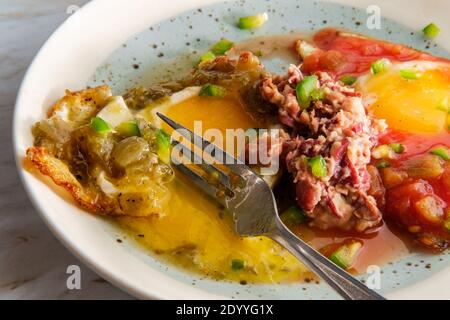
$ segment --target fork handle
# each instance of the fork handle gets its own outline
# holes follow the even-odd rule
[[[382,296],[372,290],[339,267],[292,233],[281,221],[277,221],[277,225],[274,231],[267,235],[280,244],[293,254],[298,259],[306,265],[312,271],[319,276],[341,295],[344,299],[351,300],[385,300]]]

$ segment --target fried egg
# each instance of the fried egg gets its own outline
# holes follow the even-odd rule
[[[430,134],[442,133],[448,129],[450,94],[450,65],[442,62],[416,61],[411,61],[391,65],[386,71],[375,74],[368,73],[360,77],[356,84],[357,89],[363,93],[365,104],[374,115],[387,121],[390,128],[413,133]]]

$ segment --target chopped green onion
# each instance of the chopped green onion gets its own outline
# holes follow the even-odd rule
[[[166,163],[170,163],[170,137],[163,129],[159,129],[156,133],[156,137],[157,153],[159,159]]]
[[[235,271],[241,270],[244,269],[245,265],[245,261],[240,259],[232,259],[231,264],[231,269]]]
[[[324,90],[318,89],[317,88],[313,90],[310,95],[311,99],[311,100],[316,101],[323,100],[325,96]]]
[[[216,57],[216,56],[213,52],[209,51],[206,52],[201,56],[199,60],[199,64],[207,61],[211,61],[215,59]]]
[[[403,144],[399,143],[393,143],[389,144],[389,146],[395,153],[400,154],[404,152],[405,150],[405,146]]]
[[[134,121],[126,121],[128,122],[124,122],[117,127],[116,130],[121,136],[128,137],[135,136],[139,136],[141,135],[138,124]]]
[[[425,35],[430,38],[436,37],[440,32],[440,29],[436,24],[432,23],[431,23],[422,29],[422,30]]]
[[[296,89],[297,100],[302,108],[308,108],[310,103],[311,94],[315,88],[316,90],[318,86],[318,80],[317,76],[313,75],[314,76],[308,76],[306,77],[297,84]]]
[[[321,156],[317,156],[310,158],[307,160],[309,165],[311,169],[312,174],[316,177],[325,177],[327,174],[327,167],[325,159]]]
[[[210,50],[213,54],[218,56],[223,55],[233,47],[234,43],[229,40],[225,39],[222,39],[220,40],[212,46],[211,50]]]
[[[449,151],[446,147],[438,147],[430,151],[430,153],[438,156],[442,158],[443,160],[448,161],[450,160],[450,156]]]
[[[349,244],[344,244],[331,254],[330,259],[332,261],[341,268],[346,269],[350,268],[354,263],[358,253],[363,245],[359,241],[355,241]]]
[[[222,97],[226,96],[227,92],[226,89],[220,86],[211,84],[205,84],[201,89],[199,95],[202,96],[218,97]]]
[[[419,78],[420,77],[420,73],[417,69],[413,68],[411,69],[401,69],[399,72],[402,78],[406,79],[407,80],[414,80]]]
[[[377,74],[385,71],[390,67],[391,63],[388,59],[381,59],[376,61],[371,64],[371,70],[372,74],[376,75]]]
[[[298,206],[294,205],[289,208],[281,214],[281,218],[284,222],[292,224],[300,224],[305,222],[306,218],[305,214],[302,211]]]
[[[437,107],[437,109],[445,112],[450,113],[450,106],[448,102],[448,98],[445,98],[441,101],[440,101]]]
[[[352,85],[356,82],[357,78],[355,76],[349,75],[345,75],[341,77],[340,80],[342,82],[346,85]]]
[[[391,166],[389,162],[385,160],[382,160],[380,161],[376,164],[376,166],[379,170],[380,169],[386,168]]]
[[[99,117],[95,117],[91,119],[91,126],[96,132],[101,134],[105,134],[113,130],[111,128],[108,124],[108,123],[101,118]]]
[[[240,18],[238,23],[238,27],[241,29],[251,29],[260,27],[263,24],[268,20],[268,14],[266,13],[263,13],[252,16],[249,16]]]

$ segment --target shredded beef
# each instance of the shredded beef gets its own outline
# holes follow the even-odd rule
[[[302,109],[297,100],[295,88],[304,77],[298,66],[291,65],[286,76],[269,76],[264,78],[261,84],[261,92],[264,99],[278,107],[279,121],[291,129],[292,133],[283,146],[286,164],[295,184],[298,204],[310,218],[310,225],[325,229],[335,228],[349,230],[363,231],[379,224],[381,220],[381,214],[376,199],[382,204],[385,190],[380,189],[376,168],[368,167],[371,157],[371,149],[377,144],[377,136],[386,129],[385,121],[375,119],[366,112],[359,93],[352,88],[335,81],[325,72],[314,73],[318,78],[318,88],[324,92],[324,99],[312,102],[308,108]],[[307,160],[315,156],[322,156],[326,162],[327,174],[324,178],[313,176]]]

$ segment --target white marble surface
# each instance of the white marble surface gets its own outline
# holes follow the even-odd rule
[[[67,251],[53,236],[40,218],[28,199],[19,180],[13,157],[11,137],[11,120],[17,91],[25,71],[37,51],[54,30],[69,16],[68,11],[84,4],[88,0],[0,0],[0,140],[2,148],[0,157],[0,299],[127,299],[132,298],[110,284],[91,271]],[[68,290],[66,284],[67,277],[66,270],[68,266],[76,264],[81,267],[81,290]]]

